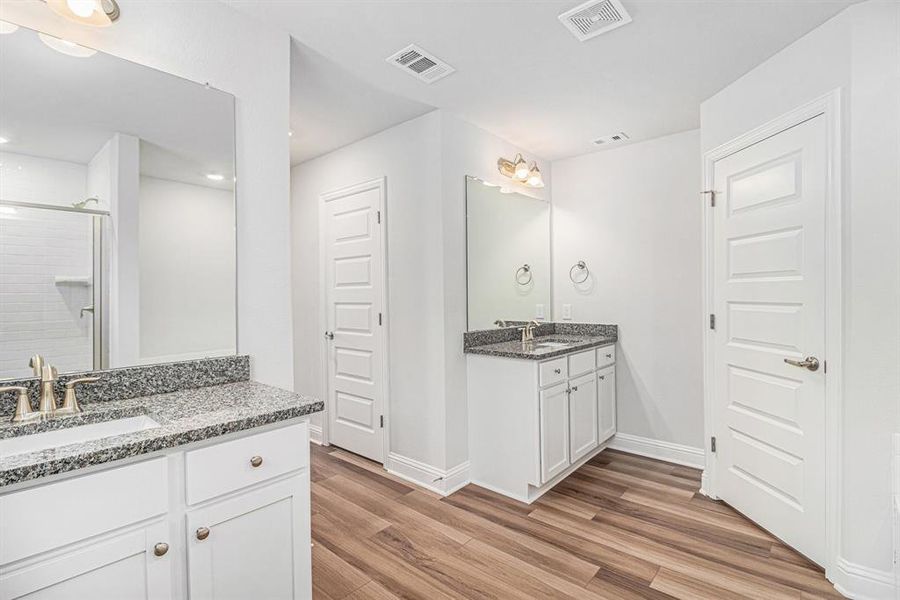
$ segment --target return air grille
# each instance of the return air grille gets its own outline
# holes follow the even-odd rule
[[[418,79],[427,83],[432,83],[453,73],[455,69],[445,62],[415,45],[409,45],[386,59],[390,63]]]
[[[581,41],[585,41],[596,36],[629,23],[632,19],[619,0],[591,0],[562,14],[557,18]]]

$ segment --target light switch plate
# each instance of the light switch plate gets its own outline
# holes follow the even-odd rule
[[[572,320],[573,316],[572,315],[572,304],[563,304],[562,311],[562,316],[563,320]]]
[[[544,305],[542,304],[536,304],[535,309],[535,318],[541,320],[545,319],[544,312]]]

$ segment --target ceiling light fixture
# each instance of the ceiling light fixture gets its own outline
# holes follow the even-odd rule
[[[8,22],[0,20],[0,34],[9,34],[13,33],[18,30],[19,26],[15,24]]]
[[[521,154],[517,154],[512,161],[502,157],[498,159],[497,163],[499,172],[503,175],[531,187],[544,187],[542,176],[536,162],[532,161],[530,169],[527,162]]]
[[[108,27],[120,17],[120,10],[116,0],[45,0],[47,4],[54,12],[68,20],[84,25],[99,27]]]
[[[56,37],[43,33],[38,33],[38,36],[45,45],[63,54],[74,57],[85,58],[93,56],[97,51],[93,49],[82,46],[73,42]]]
[[[224,180],[224,176],[220,174],[212,173],[208,173],[207,175],[206,173],[206,178],[212,181],[222,181]]]

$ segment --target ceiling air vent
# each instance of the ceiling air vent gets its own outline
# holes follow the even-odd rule
[[[592,142],[596,145],[607,145],[622,142],[628,140],[629,136],[623,132],[618,132],[616,133],[610,134],[597,138]]]
[[[579,41],[584,41],[611,30],[630,23],[632,19],[626,11],[619,0],[590,0],[558,16],[559,19],[575,36]]]
[[[453,73],[455,69],[445,62],[430,54],[415,45],[411,44],[386,59],[390,63],[407,73],[426,83],[432,83]]]

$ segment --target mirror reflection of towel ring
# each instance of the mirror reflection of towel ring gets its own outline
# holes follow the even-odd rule
[[[517,269],[515,276],[516,283],[521,286],[525,286],[531,283],[533,278],[530,265],[526,263]],[[523,278],[527,275],[527,279]]]
[[[580,284],[586,282],[590,275],[590,272],[583,260],[580,260],[570,268],[569,276],[571,281],[576,284]],[[583,272],[583,277],[578,278],[578,272]]]

